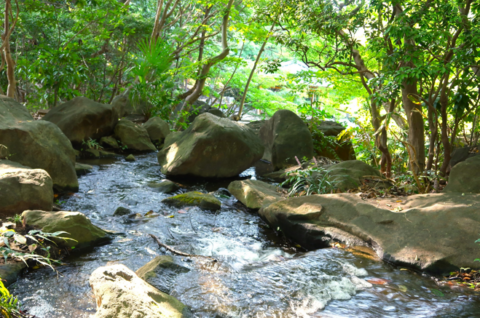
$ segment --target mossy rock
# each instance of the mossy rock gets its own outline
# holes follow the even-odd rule
[[[170,197],[161,201],[164,203],[179,208],[189,206],[197,206],[203,209],[215,211],[221,209],[221,202],[211,194],[206,194],[199,192],[192,191],[194,192],[189,192]]]

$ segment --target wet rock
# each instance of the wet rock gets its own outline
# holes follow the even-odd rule
[[[330,181],[333,182],[334,186],[341,191],[345,191],[350,189],[357,188],[362,185],[362,180],[369,177],[373,177],[376,181],[374,185],[379,188],[384,188],[392,185],[384,179],[378,170],[361,161],[355,160],[349,160],[331,166],[326,169],[328,172]]]
[[[125,119],[120,120],[115,128],[115,136],[120,140],[122,144],[127,146],[128,150],[139,151],[156,151],[155,147],[152,143],[149,136],[147,131],[143,127]]]
[[[6,146],[8,151],[8,159],[34,169],[42,169],[46,171],[52,179],[55,189],[62,190],[74,191],[78,190],[78,181],[75,170],[75,154],[70,141],[55,124],[42,120],[34,121],[32,117],[24,106],[10,98],[4,96],[0,98],[0,144]]]
[[[136,161],[136,158],[131,154],[129,155],[124,159],[127,161],[131,162]]]
[[[51,233],[59,231],[64,231],[70,234],[61,235],[75,240],[60,241],[57,243],[69,247],[74,247],[77,249],[91,246],[105,242],[110,240],[109,234],[103,230],[92,224],[90,220],[83,214],[79,212],[69,212],[65,211],[55,212],[49,212],[34,210],[28,210],[21,213],[27,225],[39,228],[44,232],[48,232]]]
[[[163,193],[172,193],[179,190],[180,188],[177,184],[169,180],[163,180],[160,182],[151,182],[147,184],[150,188],[153,188]]]
[[[43,118],[43,120],[51,122],[57,125],[68,138],[74,146],[80,147],[83,141],[89,140],[90,138],[95,140],[113,133],[113,130],[118,121],[118,115],[111,105],[102,104],[89,99],[85,97],[77,97],[50,110]]]
[[[41,169],[32,169],[15,162],[4,160],[0,160],[0,215],[5,216],[11,216],[22,213],[24,210],[33,209],[41,209],[51,211],[53,204],[53,183],[50,177],[46,171]]]
[[[164,199],[162,202],[169,205],[174,206],[179,208],[189,206],[197,206],[202,209],[211,210],[215,211],[221,209],[221,202],[211,194],[206,194],[199,192],[189,192],[181,194],[175,196]]]
[[[264,148],[258,137],[249,129],[227,119],[220,118],[210,114],[206,113],[197,117],[185,132],[169,135],[162,150],[158,154],[158,160],[165,175],[188,175],[201,177],[222,178],[235,176],[252,166],[262,156]]]
[[[170,129],[168,123],[158,117],[151,117],[143,126],[147,131],[150,138],[153,143],[157,145],[161,145],[164,141],[166,137],[170,134]]]
[[[11,261],[10,260],[5,264],[0,265],[0,277],[2,278],[4,286],[7,287],[16,282],[25,268],[28,267],[21,261],[19,262]]]
[[[85,164],[82,164],[77,162],[76,164],[75,162],[75,168],[77,175],[77,176],[81,176],[86,174],[92,171],[93,170],[93,166]]]
[[[442,190],[445,192],[470,193],[480,193],[480,179],[478,173],[480,170],[480,156],[473,156],[455,165],[452,169],[450,173],[447,186]]]
[[[90,282],[97,305],[97,311],[93,318],[128,318],[132,317],[153,318],[163,318],[167,317],[176,318],[193,317],[187,307],[175,298],[164,293],[155,288],[138,277],[137,274],[123,265],[118,264],[97,268],[90,277]]]
[[[297,164],[295,156],[300,160],[304,158],[311,159],[314,154],[312,137],[306,124],[294,113],[288,110],[280,110],[275,113],[273,117],[262,126],[259,133],[265,147],[263,159],[270,161],[274,165],[275,169],[280,169]]]
[[[228,189],[230,193],[247,207],[253,209],[259,209],[267,206],[274,202],[278,201],[283,199],[282,195],[277,191],[277,187],[261,181],[255,180],[240,180],[238,181],[234,181],[229,184]]]
[[[115,158],[116,156],[116,154],[112,152],[107,151],[100,149],[86,149],[85,151],[81,153],[81,156],[87,158],[96,158],[94,159],[103,158]]]
[[[232,195],[228,189],[221,187],[223,188],[219,188],[217,191],[216,190],[214,194],[219,196],[221,197],[228,198],[232,196]]]
[[[115,216],[119,216],[128,215],[132,213],[132,211],[130,209],[122,207],[118,207],[115,211],[113,215]]]
[[[164,255],[162,256],[158,256],[146,264],[136,271],[137,275],[148,283],[161,291],[166,293],[170,293],[174,285],[176,277],[180,274],[185,273],[189,271],[189,269],[180,265],[176,263],[171,256]]]
[[[291,198],[274,203],[259,212],[274,228],[279,227],[286,235],[307,248],[312,249],[328,246],[330,242],[336,240],[351,245],[367,246],[373,248],[380,258],[403,266],[407,265],[435,273],[443,273],[452,270],[457,270],[461,267],[480,268],[480,264],[473,261],[478,253],[478,244],[474,244],[478,237],[478,229],[480,225],[479,203],[480,195],[476,194],[442,193],[441,194],[413,195],[399,202],[398,198],[365,200],[354,194],[337,194],[319,195]]]
[[[114,149],[118,149],[120,148],[116,139],[112,136],[105,136],[100,139],[100,143],[103,147],[108,148]]]

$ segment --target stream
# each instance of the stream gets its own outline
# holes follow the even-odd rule
[[[94,171],[79,178],[80,190],[73,195],[59,199],[63,210],[80,211],[89,217],[96,226],[116,232],[111,244],[95,247],[64,259],[66,265],[58,267],[58,274],[47,268],[30,270],[10,288],[32,315],[42,318],[77,318],[88,317],[96,312],[96,305],[89,283],[89,276],[96,269],[109,263],[121,263],[135,271],[158,255],[171,255],[169,251],[161,250],[148,234],[154,234],[164,243],[186,253],[212,256],[219,260],[218,264],[210,265],[196,259],[173,256],[175,262],[186,269],[181,271],[167,273],[161,279],[162,290],[174,296],[190,308],[196,317],[402,317],[480,317],[480,296],[465,289],[438,286],[431,277],[335,248],[304,252],[298,249],[284,238],[282,233],[275,232],[255,213],[246,209],[233,197],[228,197],[221,189],[227,187],[230,181],[180,181],[185,186],[178,193],[192,190],[213,192],[222,202],[222,208],[218,213],[194,208],[180,210],[163,205],[160,200],[170,196],[159,192],[148,184],[164,179],[155,154],[138,155],[136,162],[127,162],[122,158],[82,162],[94,165]],[[114,211],[121,206],[143,215],[152,210],[161,216],[134,218],[113,216]],[[243,173],[242,177],[256,177],[253,168]]]

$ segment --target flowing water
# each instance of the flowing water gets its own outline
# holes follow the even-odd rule
[[[432,278],[335,248],[307,252],[299,251],[281,235],[271,230],[259,216],[245,209],[232,197],[228,197],[221,188],[227,186],[228,182],[186,181],[182,190],[213,191],[222,202],[222,209],[217,212],[203,211],[198,208],[180,210],[163,205],[160,201],[168,196],[147,185],[163,179],[155,154],[137,156],[137,162],[126,162],[122,159],[92,162],[95,166],[93,173],[80,177],[80,191],[72,196],[60,199],[64,210],[84,212],[97,226],[116,232],[112,242],[69,257],[65,261],[66,265],[58,267],[58,274],[46,268],[30,271],[13,286],[12,291],[24,304],[30,313],[42,318],[68,317],[75,318],[88,317],[95,313],[96,307],[89,284],[89,276],[95,269],[108,263],[122,263],[135,271],[156,256],[171,253],[160,249],[148,234],[154,234],[164,243],[184,252],[216,257],[219,261],[216,265],[173,255],[175,260],[184,270],[165,273],[160,282],[161,288],[189,306],[196,317],[425,317],[480,317],[480,297],[467,291],[438,286]],[[151,210],[160,215],[152,218],[144,217],[136,219],[112,215],[119,205],[142,215]],[[250,168],[242,176],[254,176],[254,171]],[[374,278],[378,282],[387,284],[370,284]]]

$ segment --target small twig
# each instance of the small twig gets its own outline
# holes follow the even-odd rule
[[[217,260],[215,258],[207,256],[199,255],[194,255],[190,254],[175,250],[175,249],[165,244],[161,243],[159,239],[154,235],[153,234],[149,234],[157,243],[160,247],[163,247],[169,251],[177,255],[188,257],[197,257],[209,259],[213,261],[213,262],[217,262]]]

